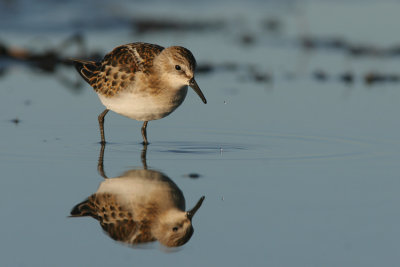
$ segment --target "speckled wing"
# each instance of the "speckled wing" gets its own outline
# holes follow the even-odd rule
[[[132,212],[125,207],[119,205],[115,195],[105,193],[100,194],[94,194],[84,201],[73,208],[71,212],[71,217],[76,217],[89,216],[94,218],[99,221],[104,231],[106,231],[114,240],[123,241],[128,240],[130,236],[134,235],[137,229],[137,225],[133,218]]]
[[[75,67],[80,74],[95,90],[98,93],[108,97],[112,97],[119,92],[123,91],[129,84],[135,80],[135,76],[137,72],[141,72],[148,73],[152,66],[154,58],[165,48],[157,45],[145,43],[132,43],[116,47],[114,50],[107,54],[101,62],[78,60],[74,60]]]
[[[136,244],[148,242],[157,240],[151,235],[149,222],[145,221],[137,222],[135,221],[133,211],[128,206],[121,203],[116,195],[108,193],[101,193],[97,194],[94,194],[84,201],[76,205],[71,212],[71,217],[78,217],[89,216],[94,218],[99,221],[102,228],[112,239],[130,244]]]

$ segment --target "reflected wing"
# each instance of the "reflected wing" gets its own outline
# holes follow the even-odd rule
[[[151,205],[148,207],[143,207],[139,213],[140,221],[135,221],[133,211],[129,206],[120,201],[117,195],[106,193],[101,193],[97,194],[94,194],[84,201],[76,205],[71,212],[71,217],[78,217],[89,216],[94,218],[99,221],[102,228],[112,239],[130,244],[136,244],[149,242],[157,240],[153,236],[150,228],[151,226],[151,218],[147,218],[146,215],[149,214],[154,213],[154,209]]]
[[[72,217],[78,217],[89,216],[94,218],[99,221],[104,231],[106,231],[114,240],[121,241],[127,241],[134,235],[137,230],[137,223],[133,219],[133,215],[132,211],[122,205],[119,204],[116,195],[105,193],[100,194],[94,194],[84,201],[78,204],[72,209],[71,214]]]

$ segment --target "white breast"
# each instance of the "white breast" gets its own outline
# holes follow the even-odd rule
[[[140,93],[134,90],[127,91],[111,97],[107,97],[99,95],[100,100],[106,108],[124,116],[140,121],[147,121],[160,119],[168,115],[176,109],[185,99],[187,92],[187,85],[177,90],[162,90],[159,94],[155,95]]]

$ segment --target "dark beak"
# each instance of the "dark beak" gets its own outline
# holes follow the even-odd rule
[[[194,78],[191,78],[189,82],[189,86],[197,93],[204,103],[205,105],[207,102],[207,101],[201,90],[198,85]]]
[[[201,207],[203,200],[204,202],[205,196],[202,196],[194,207],[186,213],[188,219],[191,220],[192,220],[192,218],[200,207]]]

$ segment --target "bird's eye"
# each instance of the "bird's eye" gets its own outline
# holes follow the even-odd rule
[[[175,69],[179,71],[180,69],[181,71],[181,69],[180,65],[175,65]]]
[[[174,227],[172,228],[173,232],[177,232],[178,231],[178,227]]]

